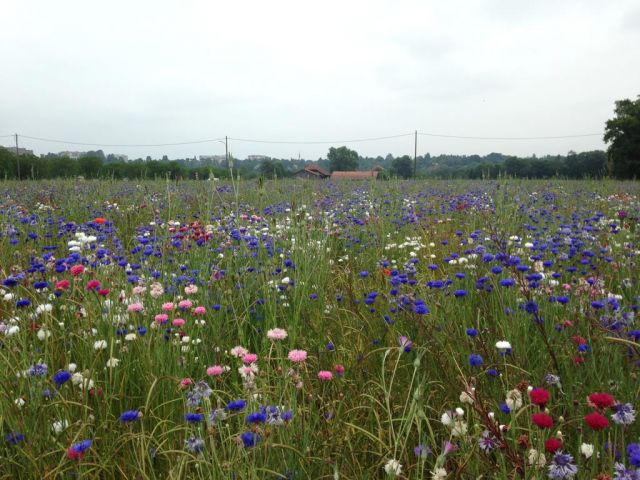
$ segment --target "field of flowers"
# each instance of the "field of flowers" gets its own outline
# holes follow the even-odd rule
[[[494,479],[640,479],[640,382],[640,322],[635,318],[640,300],[640,183],[499,180],[495,182],[381,182],[375,183],[249,182],[25,182],[0,184],[0,478],[263,479]]]

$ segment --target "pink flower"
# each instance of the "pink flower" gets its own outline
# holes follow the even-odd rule
[[[223,372],[224,374],[224,367],[223,367],[219,365],[213,365],[215,366],[208,367],[206,371],[207,375],[212,376],[220,376]]]
[[[168,319],[168,315],[166,314],[157,314],[156,316],[155,314],[154,320],[156,323],[160,325],[161,324],[167,323]]]
[[[276,328],[268,330],[267,335],[268,339],[272,341],[280,341],[286,339],[288,335],[287,331],[283,329],[279,328]]]
[[[256,365],[252,364],[251,365],[247,365],[243,366],[238,369],[239,374],[244,378],[248,378],[250,379],[254,377],[258,372],[258,368]]]
[[[86,290],[94,290],[100,287],[100,282],[97,280],[94,279],[87,282],[85,289],[86,287]]]
[[[236,346],[231,349],[230,352],[231,355],[238,358],[241,358],[248,353],[249,353],[248,350],[241,346]]]
[[[55,288],[57,290],[65,290],[70,286],[70,282],[68,280],[64,279],[56,283]]]
[[[165,311],[170,311],[174,310],[175,306],[175,304],[171,302],[167,302],[162,304],[162,310]]]
[[[185,310],[191,308],[193,304],[190,300],[183,300],[178,303],[178,307],[183,310]]]
[[[132,289],[132,293],[135,295],[141,295],[145,293],[146,291],[146,287],[142,286],[136,286]]]
[[[69,269],[72,276],[77,276],[84,272],[84,270],[85,270],[83,265],[75,265]]]
[[[189,285],[185,287],[185,293],[188,294],[193,294],[197,293],[198,289],[199,288],[195,285]]]
[[[307,352],[303,350],[293,350],[288,353],[288,359],[293,362],[300,363],[305,361],[307,357]]]
[[[194,315],[202,315],[206,314],[206,308],[203,306],[197,306],[193,311]]]
[[[185,320],[181,318],[177,318],[172,321],[172,325],[179,328],[185,325]]]
[[[332,380],[333,376],[332,372],[324,370],[318,372],[318,378],[322,381],[328,381]]]
[[[256,362],[258,358],[256,354],[252,353],[246,353],[242,358],[243,363],[248,364],[250,364]]]
[[[182,389],[186,389],[187,388],[193,384],[193,380],[190,378],[183,378],[180,382],[180,386]]]
[[[143,309],[144,308],[142,304],[140,303],[133,303],[127,306],[128,313],[129,312],[141,312]]]

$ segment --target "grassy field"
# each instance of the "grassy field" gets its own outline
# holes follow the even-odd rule
[[[341,184],[305,182],[44,182],[0,183],[0,478],[263,479],[343,479],[640,478],[640,430],[635,420],[640,384],[639,265],[640,183],[500,180],[492,182],[349,182]]]

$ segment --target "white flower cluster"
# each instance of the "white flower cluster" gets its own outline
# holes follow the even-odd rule
[[[81,250],[90,248],[90,244],[97,242],[97,237],[91,235],[87,235],[83,232],[77,232],[75,235],[76,239],[68,242],[69,252],[80,252]]]

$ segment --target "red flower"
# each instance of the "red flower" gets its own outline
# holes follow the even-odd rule
[[[55,288],[57,290],[65,290],[70,286],[70,282],[68,280],[64,279],[56,283]]]
[[[534,388],[529,394],[532,403],[542,407],[549,401],[550,395],[548,391],[543,388]]]
[[[101,289],[97,291],[100,296],[107,296],[110,292],[110,290],[108,289]]]
[[[106,219],[101,217],[98,217],[94,219],[94,223],[98,224],[102,224],[106,223]]]
[[[549,453],[553,453],[560,449],[562,446],[562,441],[556,438],[549,438],[545,443],[545,448]]]
[[[575,356],[574,361],[576,364],[580,364],[584,363],[584,358],[580,357],[576,357]]]
[[[609,423],[607,418],[601,414],[597,412],[592,412],[584,417],[585,422],[594,430],[597,431],[602,430],[608,427]]]
[[[573,338],[574,342],[578,345],[585,345],[587,344],[587,340],[584,338],[580,336],[574,336]]]
[[[590,406],[602,409],[611,408],[614,404],[614,399],[610,394],[606,393],[593,393],[587,397],[587,402]]]
[[[531,419],[534,424],[540,428],[545,429],[550,429],[553,425],[553,420],[551,416],[545,413],[537,413],[532,415]]]
[[[98,280],[92,279],[94,280],[91,280],[87,283],[86,288],[88,290],[94,290],[100,287],[100,283]]]
[[[77,276],[84,272],[84,266],[82,265],[75,265],[69,269],[72,276]]]
[[[72,447],[69,447],[66,453],[68,458],[72,460],[76,460],[80,459],[84,457],[84,451],[80,452],[76,452]]]

